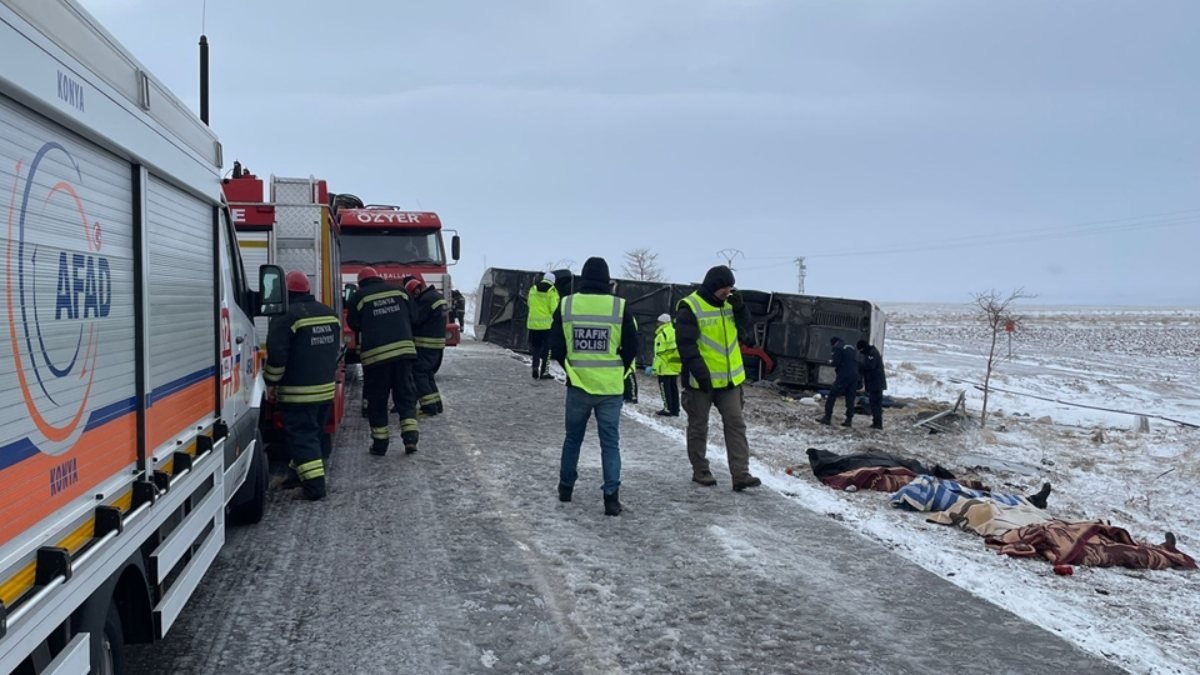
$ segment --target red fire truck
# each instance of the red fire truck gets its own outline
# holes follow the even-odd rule
[[[224,193],[229,204],[242,257],[247,265],[274,264],[289,270],[301,270],[307,275],[315,298],[342,314],[342,295],[339,252],[340,228],[331,216],[329,194],[325,181],[312,178],[288,178],[272,176],[270,180],[270,201],[264,201],[264,181],[244,169],[239,162],[235,162],[232,177],[223,182]],[[326,433],[334,433],[343,418],[345,401],[345,357],[338,364],[336,393],[331,418],[326,427]],[[262,429],[268,443],[280,440],[282,421],[278,410],[267,400],[262,417],[271,428]],[[267,330],[266,321],[258,318],[257,333],[265,343]],[[265,358],[265,344],[259,348],[260,358]]]
[[[383,278],[397,281],[408,275],[419,276],[427,284],[434,286],[451,303],[453,289],[448,267],[460,258],[460,237],[452,231],[449,260],[444,242],[442,221],[436,213],[406,211],[396,206],[380,205],[365,205],[353,195],[339,194],[332,199],[341,233],[341,272],[345,298],[356,288],[358,271],[367,266],[373,267]],[[453,312],[447,312],[446,338],[448,347],[460,342],[459,326],[453,320]],[[353,335],[348,337],[348,362],[357,362]]]

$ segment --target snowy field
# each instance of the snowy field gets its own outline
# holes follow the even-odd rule
[[[970,383],[982,381],[986,338],[965,306],[905,305],[890,307],[885,357],[890,395],[907,400],[908,407],[886,411],[884,433],[868,430],[869,417],[858,416],[854,430],[817,425],[815,404],[764,384],[748,387],[747,411],[756,472],[775,490],[869,538],[881,541],[900,555],[1134,673],[1200,673],[1200,572],[1076,568],[1073,576],[1056,576],[1046,561],[1009,559],[986,548],[982,539],[957,529],[926,523],[923,515],[891,509],[883,492],[838,493],[817,482],[807,467],[806,448],[815,447],[845,453],[875,448],[946,466],[961,477],[977,478],[992,487],[1026,495],[1046,481],[1054,486],[1047,511],[1063,519],[1101,519],[1126,529],[1137,539],[1161,544],[1166,529],[1176,534],[1180,551],[1200,556],[1200,511],[1196,507],[1200,465],[1200,430],[1151,418],[1149,433],[1137,433],[1137,414],[1156,415],[1200,424],[1200,309],[1072,308],[1026,308],[1027,322],[1014,339],[1011,360],[1004,341],[992,386],[1054,400],[1014,394],[993,394],[988,429],[935,435],[913,427],[918,414],[947,408],[964,391],[969,412],[978,415],[982,394]],[[640,405],[627,407],[627,415],[684,442],[684,420],[654,417],[659,402],[653,378],[644,377]],[[1128,412],[1111,412],[1067,405],[1056,400]],[[711,445],[721,443],[715,415]]]

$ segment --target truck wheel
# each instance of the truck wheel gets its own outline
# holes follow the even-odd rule
[[[260,435],[255,445],[255,454],[251,462],[250,474],[245,482],[253,486],[252,496],[245,502],[233,505],[230,510],[230,520],[236,524],[247,525],[260,523],[265,514],[269,481],[269,465],[264,447]]]
[[[100,661],[92,671],[101,675],[123,675],[126,671],[123,629],[119,613],[115,602],[109,604],[101,639],[99,653]]]

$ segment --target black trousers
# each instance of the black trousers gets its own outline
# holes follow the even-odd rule
[[[416,418],[416,392],[413,377],[413,359],[395,359],[387,362],[364,367],[364,397],[367,402],[368,419],[371,429],[372,447],[378,450],[387,450],[390,438],[389,413],[389,397],[395,401],[400,418],[401,434],[405,446],[416,446],[419,439],[418,426]]]
[[[831,419],[834,411],[836,400],[840,397],[845,398],[846,410],[846,420],[849,421],[853,418],[855,404],[854,400],[857,386],[857,382],[841,382],[835,381],[826,400],[825,409],[825,417]]]
[[[435,376],[441,366],[444,350],[440,349],[432,349],[418,348],[413,374],[418,400],[418,404],[423,412],[430,415],[443,412],[443,404]]]
[[[300,479],[305,496],[310,499],[319,499],[326,496],[325,463],[331,451],[331,440],[325,432],[325,426],[331,410],[331,402],[316,404],[280,404],[291,467]]]
[[[868,392],[869,405],[874,425],[882,425],[882,406],[883,390],[873,390],[868,387],[867,394]]]
[[[659,387],[663,402],[663,410],[675,415],[679,415],[680,409],[679,376],[675,375],[665,376],[661,375],[658,377]]]
[[[550,330],[533,330],[529,330],[530,351],[532,359],[532,375],[535,380],[547,374],[549,365]]]

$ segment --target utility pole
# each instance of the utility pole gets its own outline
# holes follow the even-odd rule
[[[793,261],[797,264],[798,282],[798,293],[802,295],[805,293],[805,284],[806,270],[805,257],[798,257]]]
[[[734,269],[734,264],[733,266],[734,259],[740,256],[744,257],[743,252],[737,249],[728,248],[730,249],[722,249],[715,254],[720,258],[725,260],[728,267],[732,270]]]

